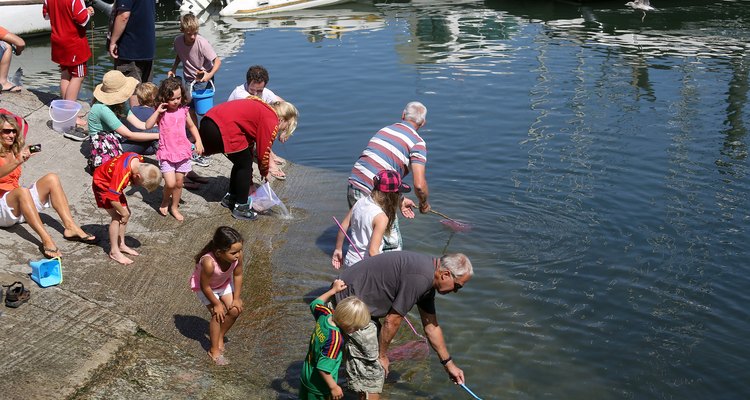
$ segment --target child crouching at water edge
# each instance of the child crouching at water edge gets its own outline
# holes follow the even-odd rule
[[[347,287],[343,280],[337,279],[333,283],[331,289],[313,301],[310,305],[310,309],[316,321],[315,328],[311,336],[307,356],[303,364],[299,398],[303,400],[322,400],[331,398],[335,400],[343,398],[343,392],[337,381],[342,358],[341,350],[343,343],[342,333],[350,334],[366,326],[370,320],[370,315],[367,305],[361,300],[354,296],[348,297],[336,305],[335,311],[325,305],[330,298]]]
[[[234,229],[226,226],[221,226],[216,230],[212,239],[195,257],[196,266],[190,280],[191,289],[195,292],[198,298],[207,308],[211,315],[209,326],[209,334],[211,345],[207,355],[218,365],[226,365],[230,363],[224,355],[224,337],[243,310],[241,295],[243,268],[243,246],[244,240],[240,233]]]
[[[130,258],[126,257],[123,253],[135,256],[140,254],[125,244],[125,237],[126,227],[132,215],[124,193],[125,188],[132,182],[132,186],[141,186],[151,193],[160,185],[162,178],[162,174],[156,166],[144,163],[142,156],[132,153],[125,153],[111,159],[94,170],[92,187],[97,206],[106,210],[112,219],[109,228],[109,237],[111,246],[109,254],[110,258],[124,265],[134,263]]]

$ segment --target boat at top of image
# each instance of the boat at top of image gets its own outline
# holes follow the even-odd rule
[[[218,13],[222,16],[232,16],[255,15],[301,10],[311,8],[335,5],[348,2],[352,0],[232,0]]]
[[[2,17],[0,20],[0,25],[9,31],[19,36],[25,36],[47,32],[51,30],[49,22],[43,18],[42,11],[43,0],[0,0],[0,14]]]

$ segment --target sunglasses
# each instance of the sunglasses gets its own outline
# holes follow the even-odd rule
[[[2,134],[12,134],[10,133],[16,134],[17,132],[17,130],[12,128],[4,128],[1,130]]]
[[[463,286],[463,285],[457,282],[457,278],[453,273],[449,271],[454,282],[454,285],[453,292],[457,292],[464,287]]]

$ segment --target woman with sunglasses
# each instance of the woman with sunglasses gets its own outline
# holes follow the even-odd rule
[[[38,234],[41,241],[40,249],[46,258],[61,257],[61,253],[42,223],[39,212],[50,205],[56,210],[62,221],[64,228],[63,237],[68,240],[92,243],[96,242],[96,237],[85,232],[74,221],[70,211],[68,200],[57,175],[53,173],[46,174],[27,188],[19,186],[22,164],[30,158],[31,154],[29,147],[25,145],[25,140],[15,116],[7,114],[0,114],[0,227],[8,227],[25,222]]]

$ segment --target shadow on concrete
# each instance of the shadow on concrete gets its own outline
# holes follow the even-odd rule
[[[198,341],[204,350],[209,351],[211,344],[208,336],[209,328],[209,321],[203,318],[191,315],[186,315],[174,314],[174,320],[175,326],[182,335],[190,339]]]
[[[305,294],[304,294],[302,299],[305,304],[308,305],[314,300],[326,292],[332,286],[328,285],[326,286],[314,289]]]
[[[335,248],[336,243],[336,239],[339,229],[335,223],[331,218],[331,225],[329,226],[316,238],[315,243],[318,248],[326,254],[332,255]],[[348,249],[348,241],[345,237],[344,241],[343,252],[345,256]]]
[[[287,368],[283,377],[272,380],[271,386],[277,393],[276,400],[298,399],[298,391],[291,391],[294,389],[298,389],[300,384],[300,376],[302,369],[303,361],[299,361],[290,364]]]
[[[53,100],[61,98],[59,96],[55,94],[47,93],[41,91],[37,89],[29,89],[28,91],[37,97],[37,99],[43,103],[45,105],[49,106],[49,105],[52,101]]]
[[[30,242],[37,247],[41,246],[41,241],[37,238],[36,234],[31,232],[24,227],[20,223],[3,229],[14,234],[16,234],[25,240]]]

